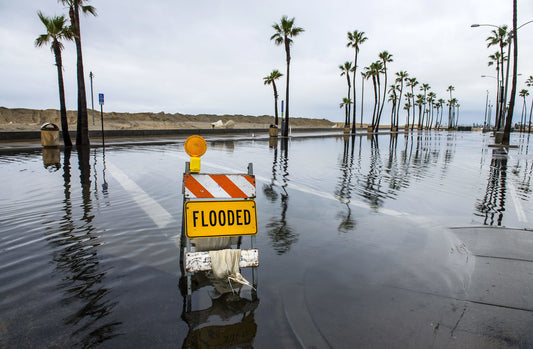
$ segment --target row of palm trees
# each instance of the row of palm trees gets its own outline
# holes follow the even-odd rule
[[[89,146],[88,120],[87,113],[87,105],[85,85],[82,53],[80,23],[80,11],[86,14],[91,14],[96,16],[96,10],[93,6],[85,4],[89,0],[60,0],[61,3],[69,8],[70,25],[68,25],[67,20],[64,15],[49,17],[45,16],[42,12],[38,11],[38,17],[45,27],[46,32],[38,37],[35,41],[35,46],[40,47],[49,43],[54,56],[58,74],[58,81],[60,101],[60,115],[63,140],[66,147],[72,146],[72,142],[68,131],[68,122],[66,109],[62,62],[62,57],[61,53],[64,48],[62,40],[74,40],[76,46],[77,62],[77,112],[77,123],[76,146]]]
[[[405,71],[396,72],[395,84],[388,86],[388,74],[387,63],[393,62],[393,55],[385,50],[378,55],[379,59],[368,66],[361,73],[362,79],[362,101],[364,97],[364,80],[372,80],[374,95],[374,105],[372,114],[371,127],[372,132],[378,131],[386,100],[392,103],[391,112],[391,130],[398,128],[400,111],[405,86],[412,91],[405,94],[406,102],[403,109],[407,111],[406,125],[413,129],[415,124],[416,108],[418,106],[418,128],[425,127],[429,129],[442,125],[442,113],[445,102],[449,106],[448,127],[452,128],[457,126],[459,105],[458,100],[452,96],[453,86],[449,85],[450,98],[447,102],[442,99],[436,99],[436,93],[427,91],[431,88],[428,84],[421,84],[420,89],[423,93],[415,95],[414,89],[419,83],[416,78],[412,77]],[[357,57],[360,45],[368,39],[363,31],[347,32],[348,42],[346,47],[353,47],[355,51],[354,65],[350,60],[339,66],[341,76],[346,76],[348,89],[347,96],[343,98],[340,107],[345,109],[345,130],[351,126],[349,117],[352,103],[353,104],[352,119],[352,133],[355,133],[356,117],[356,82]],[[363,105],[361,101],[361,128],[363,123]],[[410,123],[410,113],[412,107],[413,115],[412,123]],[[351,99],[350,92],[353,86],[353,99]],[[440,120],[436,120],[440,110]],[[349,77],[352,73],[352,84]],[[380,83],[383,75],[383,85]]]

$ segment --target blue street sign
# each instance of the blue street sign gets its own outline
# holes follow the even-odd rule
[[[99,93],[99,104],[102,105],[104,104],[104,95],[103,93]]]

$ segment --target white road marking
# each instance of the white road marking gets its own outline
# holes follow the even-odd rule
[[[127,192],[131,195],[133,199],[139,206],[153,221],[160,229],[164,228],[174,221],[172,215],[151,197],[122,171],[117,167],[108,161],[106,164],[107,169],[109,172]]]

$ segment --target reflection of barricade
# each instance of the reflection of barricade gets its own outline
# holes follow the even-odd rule
[[[52,123],[46,123],[41,126],[41,142],[43,147],[58,147],[59,145],[59,130],[58,126]]]

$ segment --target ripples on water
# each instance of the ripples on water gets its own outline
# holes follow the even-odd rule
[[[268,140],[208,140],[208,151],[202,159],[204,172],[245,171],[248,162],[253,162],[257,178],[260,262],[258,294],[243,289],[240,296],[219,292],[208,272],[195,275],[189,312],[185,307],[185,285],[180,266],[182,196],[181,179],[186,159],[181,142],[141,145],[113,145],[78,153],[43,150],[0,154],[3,204],[0,208],[0,347],[107,347],[124,346],[147,347],[195,347],[211,338],[211,344],[221,346],[293,347],[310,339],[298,337],[306,326],[332,345],[339,340],[351,345],[377,343],[377,328],[399,338],[421,325],[416,319],[428,317],[423,311],[412,318],[417,292],[444,297],[452,302],[466,293],[473,265],[463,244],[445,228],[451,226],[488,225],[529,226],[533,211],[530,186],[533,169],[533,157],[529,152],[530,140],[525,136],[518,137],[519,148],[507,154],[488,147],[490,137],[471,133],[417,133],[404,137],[330,137],[292,140],[268,145]],[[148,214],[142,207],[148,205],[154,199],[160,208]],[[119,170],[135,187],[119,183]],[[401,318],[410,318],[412,325],[397,326]],[[139,189],[148,196],[134,196]]]

